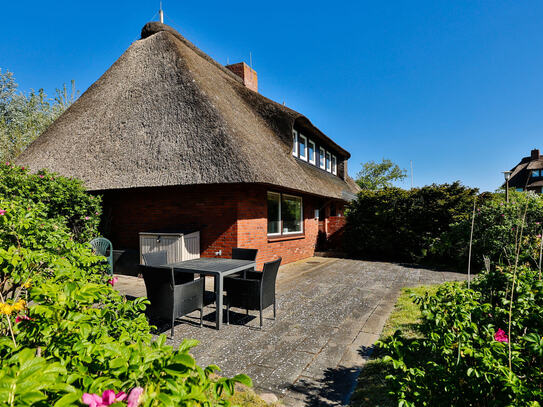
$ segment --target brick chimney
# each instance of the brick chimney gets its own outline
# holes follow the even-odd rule
[[[254,70],[244,62],[234,64],[228,65],[226,67],[238,76],[243,79],[243,82],[246,87],[258,93],[258,79],[256,71]]]
[[[538,160],[540,157],[540,153],[539,149],[532,149],[531,152],[531,159],[534,160]]]

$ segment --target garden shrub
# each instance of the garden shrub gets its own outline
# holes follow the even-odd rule
[[[8,162],[0,165],[0,197],[7,199],[24,199],[44,205],[43,210],[47,218],[61,218],[78,242],[87,242],[98,235],[97,231],[102,211],[100,196],[96,196],[86,193],[82,182],[76,179],[63,177],[45,170],[41,170],[34,174],[24,167],[15,166]]]
[[[216,378],[213,373],[219,370],[216,366],[200,368],[188,352],[197,341],[184,341],[176,351],[166,345],[164,335],[154,340],[143,312],[148,301],[144,298],[128,301],[112,287],[113,281],[104,271],[101,257],[94,255],[88,243],[80,242],[94,233],[97,222],[82,223],[90,209],[100,213],[94,198],[85,197],[80,183],[55,176],[40,177],[10,166],[5,173],[9,173],[9,186],[0,186],[0,321],[0,406],[25,405],[85,405],[109,405],[117,398],[116,405],[136,406],[173,405],[200,405],[229,404],[221,396],[233,393],[235,382],[251,385],[250,379],[242,374],[232,378]],[[63,199],[53,197],[56,185],[60,185]],[[42,203],[35,194],[52,198]],[[55,208],[66,214],[59,216]]]
[[[477,193],[477,189],[469,188],[457,182],[450,184],[434,185],[408,190],[397,188],[387,188],[380,190],[362,190],[345,215],[347,222],[345,241],[345,250],[353,256],[391,261],[419,262],[424,261],[443,262],[447,260],[439,257],[441,252],[430,252],[434,240],[449,229],[449,225],[469,218],[473,204],[473,200]]]
[[[517,269],[512,311],[510,336],[508,327],[511,290],[515,268],[507,266],[485,271],[472,283],[471,289],[467,288],[466,283],[447,283],[442,285],[435,295],[426,295],[415,299],[422,311],[422,322],[419,327],[423,335],[422,339],[404,339],[400,331],[378,345],[388,355],[383,359],[392,365],[394,372],[387,377],[392,385],[392,393],[401,406],[417,406],[451,405],[460,406],[539,406],[538,402],[543,400],[543,312],[543,285],[539,272],[523,266]],[[511,368],[509,364],[509,341],[511,346]]]
[[[476,270],[482,268],[484,263],[483,257],[488,257],[493,264],[515,264],[517,248],[521,248],[519,255],[521,264],[529,263],[532,267],[537,267],[539,262],[539,251],[543,222],[543,198],[533,193],[524,193],[510,191],[510,202],[506,203],[503,194],[493,194],[491,198],[478,203],[475,215],[472,248],[472,267]],[[466,267],[468,260],[471,225],[471,212],[469,217],[460,218],[446,231],[432,242],[431,252],[438,257],[449,259],[450,264],[460,267]],[[523,237],[520,247],[515,243],[519,240],[521,232]],[[522,227],[522,221],[525,216],[524,223]]]

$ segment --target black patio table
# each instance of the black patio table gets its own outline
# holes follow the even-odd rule
[[[256,261],[246,260],[215,258],[198,258],[180,262],[168,264],[167,266],[172,267],[177,272],[181,272],[205,275],[209,275],[214,277],[214,283],[216,302],[216,328],[220,330],[223,320],[223,277],[229,275],[242,271],[253,269],[256,265]]]

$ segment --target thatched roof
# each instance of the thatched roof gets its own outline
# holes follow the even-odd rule
[[[147,23],[142,32],[142,38],[134,43],[107,71],[18,158],[19,163],[33,169],[47,168],[63,175],[82,179],[89,190],[105,190],[125,188],[220,183],[266,183],[328,197],[342,198],[344,192],[357,192],[357,185],[347,176],[345,180],[296,159],[291,155],[292,126],[303,128],[318,142],[326,143],[338,156],[338,161],[349,158],[349,154],[320,131],[304,116],[245,87],[241,79],[198,49],[172,28],[160,23]]]
[[[531,155],[523,158],[511,171],[512,171],[511,177],[509,181],[509,186],[512,188],[519,188],[526,189],[543,186],[543,177],[539,176],[533,176],[532,171],[535,170],[539,170],[543,169],[543,156],[540,155],[539,150],[535,149],[531,151]]]

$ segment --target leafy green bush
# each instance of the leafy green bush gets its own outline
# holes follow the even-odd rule
[[[467,288],[465,283],[447,283],[441,286],[435,295],[427,295],[415,298],[422,311],[422,322],[419,328],[425,338],[406,340],[399,331],[379,345],[387,354],[384,360],[392,364],[395,372],[387,377],[393,385],[393,393],[400,405],[411,406],[453,405],[457,406],[522,405],[539,406],[538,401],[543,400],[543,339],[541,335],[543,327],[543,283],[538,272],[525,267],[518,268],[516,277],[511,318],[511,329],[509,334],[509,309],[515,268],[498,268],[484,272],[473,282],[471,290]]]
[[[434,185],[408,190],[397,188],[387,188],[375,191],[365,190],[360,192],[356,201],[352,203],[346,215],[347,225],[346,229],[345,248],[352,256],[410,262],[423,261],[443,262],[447,260],[436,256],[438,252],[430,252],[434,240],[449,229],[450,224],[469,218],[477,190],[465,187],[456,182],[452,184]]]
[[[62,218],[61,222],[66,224],[76,240],[80,242],[87,242],[98,235],[97,231],[102,211],[101,204],[101,197],[86,193],[82,182],[78,180],[59,176],[45,170],[41,170],[35,174],[30,173],[26,168],[13,165],[8,162],[0,164],[0,198],[9,199],[25,199],[37,203],[43,204],[44,215],[48,218]]]
[[[539,259],[539,251],[543,222],[543,201],[540,196],[530,193],[522,193],[510,191],[510,202],[506,204],[503,194],[493,194],[491,199],[487,199],[482,202],[478,202],[475,216],[472,249],[472,265],[475,270],[483,268],[483,257],[488,257],[493,264],[514,264],[518,246],[515,242],[519,240],[521,232],[523,237],[520,247],[520,264],[528,263],[534,267],[538,267]],[[455,223],[432,243],[431,252],[441,258],[449,258],[451,264],[466,267],[468,260],[470,232],[472,220],[471,216],[462,218]]]
[[[93,222],[79,228],[81,218],[90,208],[97,209],[94,199],[85,196],[80,183],[58,177],[34,176],[19,168],[3,169],[9,176],[8,184],[0,187],[0,309],[0,406],[25,405],[82,405],[85,400],[143,389],[139,402],[143,406],[166,405],[199,405],[228,404],[222,396],[233,392],[235,382],[251,385],[249,377],[240,375],[231,379],[214,377],[217,366],[199,367],[188,352],[196,341],[186,341],[175,351],[165,344],[165,336],[152,340],[149,325],[143,312],[147,303],[145,298],[129,301],[114,290],[110,277],[103,272],[102,258],[94,255],[89,245],[78,241],[73,235],[74,229],[81,239],[95,230]],[[52,198],[57,185],[63,198]],[[127,399],[116,405],[138,406]],[[58,216],[55,207],[66,215]],[[42,195],[43,202],[35,196]]]

